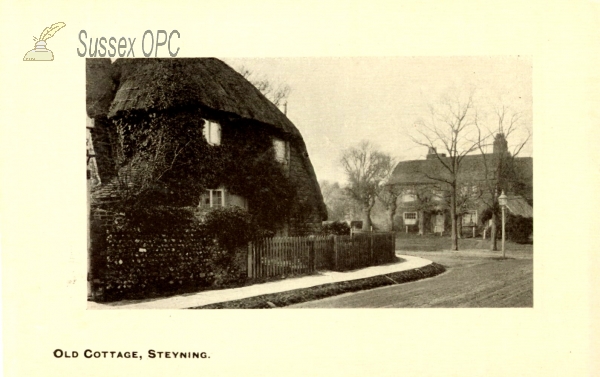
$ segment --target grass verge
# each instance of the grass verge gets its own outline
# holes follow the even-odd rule
[[[425,267],[362,279],[328,284],[307,288],[277,293],[258,296],[232,301],[225,302],[190,308],[191,309],[267,309],[286,306],[298,303],[316,300],[337,295],[380,287],[404,283],[418,280],[438,275],[446,270],[444,266],[436,263],[433,263]]]

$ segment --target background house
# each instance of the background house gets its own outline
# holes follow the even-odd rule
[[[194,58],[190,59],[119,59],[112,63],[109,59],[87,59],[87,122],[95,158],[87,162],[93,167],[95,184],[92,189],[91,204],[96,213],[101,213],[112,203],[121,199],[124,187],[139,185],[139,165],[124,175],[127,166],[122,160],[132,161],[136,156],[118,156],[114,146],[121,141],[116,128],[125,124],[129,127],[144,127],[157,116],[170,122],[189,122],[189,136],[183,135],[182,140],[191,140],[206,154],[206,160],[203,167],[182,165],[157,179],[160,184],[146,190],[156,197],[162,195],[182,206],[194,206],[204,209],[234,205],[252,211],[260,207],[264,192],[270,190],[276,199],[279,192],[270,187],[279,182],[265,182],[264,178],[251,175],[251,171],[259,171],[261,162],[267,170],[274,158],[281,173],[275,176],[287,181],[295,191],[284,221],[277,225],[278,234],[297,235],[317,231],[327,214],[319,186],[301,134],[288,118],[257,89],[237,72],[220,60],[212,58]],[[205,180],[187,190],[191,195],[176,197],[171,194],[183,185],[197,181],[197,175],[207,176]],[[249,162],[244,151],[255,151],[256,160]],[[251,162],[254,170],[246,169]],[[200,126],[203,132],[196,132]]]
[[[511,157],[507,150],[507,144],[503,134],[498,134],[494,142],[493,153],[466,155],[462,161],[458,175],[457,212],[460,216],[459,223],[463,228],[463,232],[477,231],[487,225],[483,223],[484,213],[490,207],[491,199],[490,187],[494,184],[499,158],[505,158],[505,165],[510,164],[511,177],[504,177],[503,187],[505,187],[510,200],[509,211],[516,215],[532,218],[533,188],[533,159],[529,157]],[[401,226],[409,226],[408,230],[424,232],[441,232],[449,230],[450,220],[447,204],[449,200],[449,187],[439,179],[450,179],[449,173],[444,167],[440,159],[449,163],[449,158],[439,153],[430,147],[425,159],[399,162],[387,184],[400,186],[405,189],[399,199]]]

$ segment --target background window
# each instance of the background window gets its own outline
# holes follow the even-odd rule
[[[415,191],[411,189],[408,189],[403,192],[402,199],[403,202],[412,202],[416,200],[416,198]]]
[[[417,212],[404,212],[403,216],[405,225],[415,225],[417,221]]]
[[[477,223],[477,212],[476,210],[472,210],[465,213],[462,217],[462,224],[466,226],[469,225],[476,225]]]

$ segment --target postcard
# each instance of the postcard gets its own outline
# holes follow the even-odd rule
[[[587,376],[598,370],[597,282],[593,209],[597,208],[596,88],[598,80],[598,2],[525,3],[429,2],[188,3],[108,2],[53,5],[4,3],[1,26],[7,42],[0,50],[3,88],[0,132],[0,247],[2,251],[3,370],[6,376],[235,375],[336,375]]]

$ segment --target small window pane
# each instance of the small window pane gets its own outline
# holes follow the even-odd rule
[[[211,123],[211,130],[210,128],[211,133],[210,140],[211,138],[211,143],[215,145],[220,145],[221,141],[221,129],[219,124],[215,123]]]
[[[211,145],[221,145],[221,126],[217,123],[206,120],[205,119],[205,123],[203,133],[207,141]]]
[[[213,208],[222,207],[223,201],[223,191],[219,190],[213,190],[212,195],[212,206]]]

